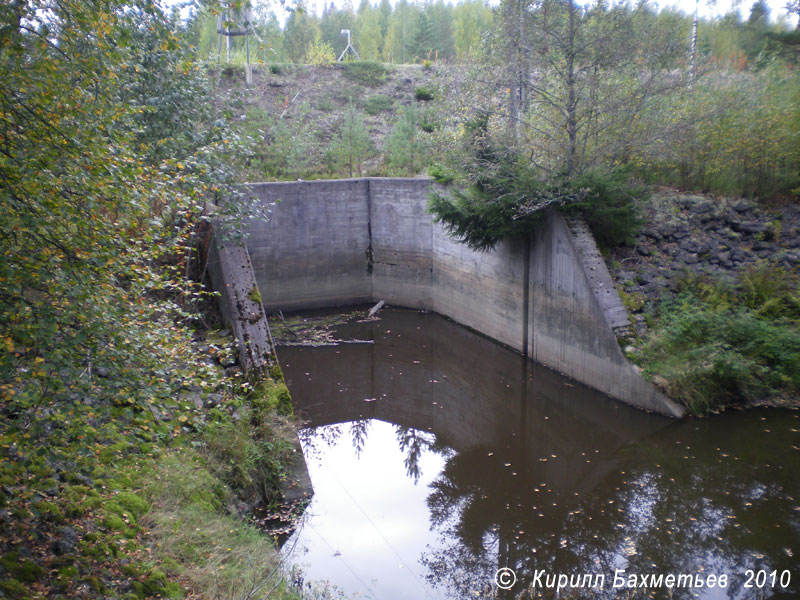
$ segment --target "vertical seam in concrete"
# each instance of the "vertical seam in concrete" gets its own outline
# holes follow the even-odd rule
[[[370,296],[371,301],[375,302],[374,291],[374,283],[373,272],[374,264],[373,249],[372,226],[372,208],[371,185],[371,179],[366,177],[367,230],[368,238],[368,245],[366,253],[367,266],[367,274],[369,278]]]
[[[525,247],[523,275],[523,304],[522,327],[523,336],[522,351],[523,356],[528,357],[529,317],[529,300],[530,268],[531,264],[530,257],[531,246],[530,241],[530,234],[525,237]]]

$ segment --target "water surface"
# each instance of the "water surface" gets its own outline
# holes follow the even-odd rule
[[[765,410],[728,413],[714,418],[676,422],[624,406],[439,316],[413,311],[383,309],[379,321],[347,323],[336,330],[337,337],[375,341],[369,344],[279,348],[279,354],[297,413],[307,421],[300,434],[315,493],[301,526],[283,548],[289,562],[302,570],[303,582],[328,582],[349,596],[388,599],[521,597],[554,597],[555,589],[531,591],[537,573],[605,576],[604,587],[568,589],[572,597],[713,598],[800,597],[800,420],[796,411]],[[615,569],[640,575],[727,575],[727,587],[666,589],[613,589]],[[777,571],[776,585],[745,588],[747,569]],[[510,591],[498,590],[492,580],[499,567],[513,568],[518,581]]]

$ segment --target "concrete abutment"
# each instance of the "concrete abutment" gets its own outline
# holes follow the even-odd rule
[[[265,311],[297,310],[382,301],[395,305],[434,311],[508,346],[545,365],[633,406],[673,417],[681,417],[685,411],[644,380],[620,350],[613,329],[625,326],[627,315],[590,233],[581,220],[568,221],[553,211],[539,225],[532,240],[506,240],[488,252],[476,252],[452,238],[427,212],[428,192],[433,184],[429,179],[363,178],[359,179],[250,184],[259,201],[271,205],[271,219],[254,224],[248,232],[247,247]]]

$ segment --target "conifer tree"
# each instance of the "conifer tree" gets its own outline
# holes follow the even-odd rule
[[[345,114],[338,136],[332,142],[329,151],[329,157],[335,173],[346,173],[349,177],[360,176],[364,160],[374,153],[374,146],[360,114],[352,103],[350,103]]]

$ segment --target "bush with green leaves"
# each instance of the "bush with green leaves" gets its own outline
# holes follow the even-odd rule
[[[420,86],[415,89],[415,98],[419,101],[429,101],[433,100],[435,95],[433,90],[429,87],[425,86]]]
[[[327,155],[330,171],[335,174],[343,174],[349,177],[360,176],[364,160],[374,153],[374,146],[360,114],[352,103],[348,107],[342,120],[339,132],[330,145]]]
[[[642,225],[638,210],[638,201],[647,193],[642,186],[631,183],[628,172],[624,170],[610,171],[599,169],[586,170],[573,179],[572,185],[581,195],[581,200],[571,205],[566,212],[579,214],[585,218],[595,238],[601,246],[612,247],[633,243]]]
[[[111,2],[99,8],[90,2],[76,1],[45,11],[37,1],[25,5],[19,14],[2,11],[5,50],[0,54],[0,92],[4,98],[18,97],[0,115],[5,136],[0,162],[0,230],[0,252],[6,258],[0,262],[0,336],[6,349],[0,360],[0,383],[8,400],[9,425],[35,421],[42,405],[66,410],[72,396],[92,395],[102,402],[141,411],[160,398],[169,398],[181,384],[182,376],[165,377],[165,365],[182,361],[192,352],[187,331],[175,322],[189,322],[196,292],[186,279],[193,257],[189,248],[204,217],[206,204],[230,197],[219,215],[237,207],[236,173],[228,166],[242,145],[223,119],[214,118],[205,74],[192,63],[192,56],[173,29],[171,21],[149,3]],[[43,31],[57,25],[58,45],[18,27],[20,18]]]
[[[394,106],[394,100],[386,95],[377,94],[367,98],[364,111],[371,115],[376,115],[382,112],[389,112]]]
[[[386,142],[385,153],[386,160],[390,173],[394,175],[413,176],[422,171],[427,151],[427,144],[421,134],[419,126],[419,114],[415,106],[411,105],[403,108],[401,113],[393,128],[391,133]]]
[[[548,211],[557,209],[584,216],[593,232],[601,243],[616,245],[631,241],[639,227],[636,202],[640,190],[630,185],[624,173],[595,170],[584,172],[571,178],[564,175],[543,177],[541,171],[522,154],[494,145],[488,133],[488,118],[483,117],[467,124],[462,161],[456,168],[457,177],[453,180],[453,172],[440,167],[433,173],[447,172],[453,184],[446,192],[434,190],[431,194],[429,208],[437,222],[442,223],[450,233],[474,249],[484,250],[492,248],[503,239],[532,235],[538,222]]]
[[[369,61],[355,61],[342,63],[342,72],[345,77],[357,83],[372,87],[376,87],[384,83],[390,71],[388,67],[380,63]]]
[[[308,177],[313,170],[316,156],[316,147],[312,127],[301,119],[289,121],[272,115],[262,108],[254,108],[249,110],[244,121],[239,124],[240,135],[250,141],[247,151],[234,158],[232,163],[237,166],[245,181],[261,181],[273,179],[287,179],[292,180],[298,177]]]
[[[800,287],[797,276],[772,265],[762,264],[740,274],[736,282],[726,283],[704,277],[693,277],[683,281],[681,294],[662,305],[639,357],[646,376],[662,386],[671,397],[682,402],[695,414],[743,402],[755,402],[796,395],[800,385]]]
[[[427,133],[432,133],[437,130],[440,129],[442,120],[440,115],[434,109],[427,109],[422,112],[420,120],[420,128]]]

